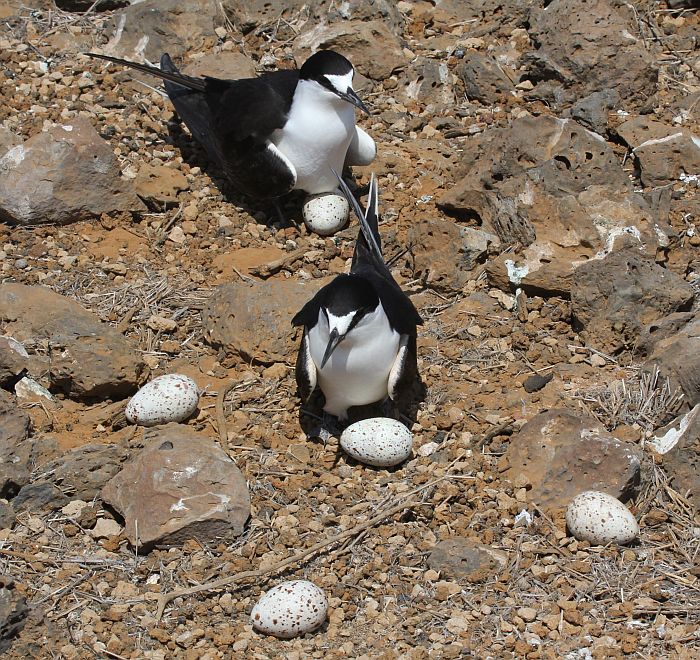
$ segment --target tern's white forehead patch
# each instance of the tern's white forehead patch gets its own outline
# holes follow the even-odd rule
[[[336,316],[329,311],[327,313],[329,324],[329,330],[336,329],[341,336],[346,334],[355,315],[354,311],[342,316]]]
[[[325,76],[331,83],[334,88],[340,92],[345,93],[347,92],[348,88],[352,88],[353,74],[352,70],[346,74],[340,75],[336,75],[326,74]]]

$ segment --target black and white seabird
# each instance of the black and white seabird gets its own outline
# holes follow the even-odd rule
[[[416,333],[422,319],[411,301],[395,281],[383,258],[378,227],[378,190],[374,174],[371,179],[367,209],[364,213],[344,182],[340,178],[341,189],[358,216],[361,228],[356,243],[350,273],[339,275],[315,295],[292,320],[293,326],[305,326],[296,364],[296,378],[300,395],[306,399],[318,385],[325,398],[324,411],[343,420],[347,419],[349,407],[391,399],[395,400],[400,390],[408,385],[416,372]]]
[[[336,191],[338,185],[334,170],[340,172],[345,165],[369,165],[377,154],[373,138],[355,124],[354,107],[370,113],[352,86],[354,71],[352,64],[343,56],[331,50],[322,50],[309,57],[299,70],[283,70],[263,74],[255,79],[225,80],[205,76],[201,78],[180,74],[167,53],[161,57],[160,68],[99,54],[86,54],[164,78],[166,91],[182,120],[213,161],[221,167],[238,192],[259,198],[276,198],[298,188],[312,194]]]

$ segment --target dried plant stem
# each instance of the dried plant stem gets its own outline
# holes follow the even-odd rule
[[[236,384],[237,380],[232,380],[224,387],[218,393],[216,401],[216,408],[217,428],[219,435],[220,443],[223,449],[227,452],[229,451],[228,435],[225,415],[224,410],[224,404],[227,394],[233,389]]]
[[[312,546],[266,568],[242,572],[235,575],[222,578],[191,587],[177,590],[161,595],[158,599],[156,618],[160,620],[167,605],[176,598],[213,590],[232,585],[247,579],[260,577],[276,573],[290,565],[301,561],[307,557],[343,540],[359,534],[379,523],[386,518],[404,510],[420,504],[420,502],[410,502],[405,500],[400,503],[386,508],[376,515],[350,529],[340,533],[330,538],[317,543]]]

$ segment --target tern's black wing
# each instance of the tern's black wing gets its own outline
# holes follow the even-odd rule
[[[273,131],[283,126],[290,107],[299,75],[297,71],[282,71],[269,73],[257,78],[238,80],[223,80],[210,77],[198,78],[181,74],[166,53],[161,57],[161,69],[104,55],[89,55],[127,66],[159,77],[165,81],[165,88],[179,115],[194,137],[206,150],[209,158],[222,168],[234,186],[242,193],[261,198],[277,197],[289,192],[296,184],[296,175],[290,163],[266,140]]]
[[[381,251],[381,242],[378,225],[378,188],[372,175],[367,210],[363,211],[344,181],[339,177],[340,187],[360,220],[360,230],[356,244],[351,269],[352,273],[364,277],[371,282],[380,299],[392,327],[400,333],[415,336],[417,325],[421,325],[423,321],[412,302],[395,281],[383,258]]]
[[[218,166],[223,168],[224,159],[221,145],[211,129],[214,121],[204,90],[194,89],[174,82],[170,79],[164,79],[165,89],[180,118],[189,129],[194,138],[204,147],[210,159]],[[160,59],[160,71],[180,75],[169,55],[165,52]]]
[[[165,88],[178,113],[195,138],[203,145],[210,157],[222,168],[233,185],[241,192],[257,197],[276,197],[288,193],[294,186],[297,176],[288,163],[269,143],[268,139],[273,132],[284,125],[298,79],[298,71],[280,71],[257,78],[231,81],[208,77],[204,77],[205,88],[203,92],[185,87],[169,80],[165,81]],[[161,69],[178,72],[170,59],[165,53],[161,59]]]

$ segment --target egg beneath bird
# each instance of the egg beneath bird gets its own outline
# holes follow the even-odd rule
[[[303,218],[307,228],[317,234],[323,236],[332,235],[344,227],[348,220],[350,211],[349,203],[345,197],[337,193],[331,192],[329,193],[319,193],[308,197],[302,207]]]
[[[325,593],[315,583],[305,580],[291,580],[278,585],[266,592],[258,601],[251,612],[251,620],[254,628],[261,632],[285,639],[289,639],[315,630],[321,626],[327,617],[328,603]]]
[[[380,467],[388,467],[397,465],[407,459],[411,454],[413,438],[410,430],[400,422],[392,418],[379,417],[361,420],[350,425],[342,433],[340,439],[340,447],[353,458],[368,465]]]
[[[152,426],[172,422],[180,422],[191,416],[197,407],[199,399],[199,390],[195,382],[187,376],[179,374],[167,374],[158,377],[144,385],[128,402],[125,412],[126,419],[131,423],[143,426]]]
[[[609,543],[624,544],[631,542],[639,535],[639,526],[634,516],[624,504],[608,493],[597,491],[584,491],[575,497],[569,504],[566,511],[566,520],[568,528],[576,539],[590,542],[591,544],[604,545]]]

